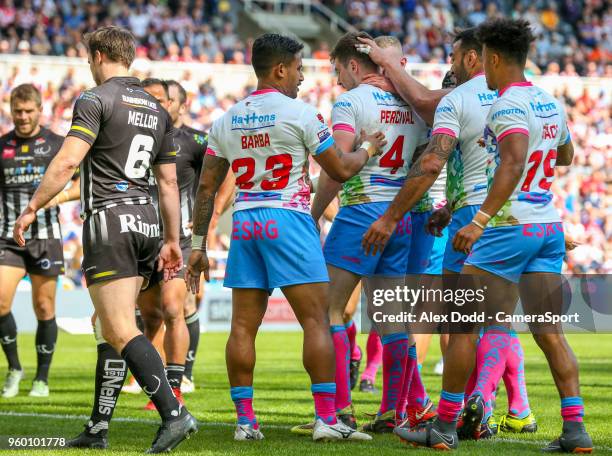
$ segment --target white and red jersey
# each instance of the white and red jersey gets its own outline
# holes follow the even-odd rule
[[[357,87],[341,95],[332,108],[332,127],[334,131],[343,130],[355,133],[357,139],[362,129],[368,134],[382,131],[385,135],[387,143],[382,154],[371,158],[358,174],[344,183],[340,198],[340,206],[377,202],[392,201],[404,182],[416,148],[428,142],[428,128],[424,122],[409,105],[397,96],[368,84],[362,84]]]
[[[500,160],[499,155],[498,144],[507,136],[514,133],[526,135],[529,139],[524,171],[517,186],[509,199],[498,213],[490,221],[490,226],[507,226],[532,223],[545,223],[560,222],[560,217],[552,202],[553,195],[551,191],[557,154],[557,147],[568,143],[571,139],[568,129],[564,110],[560,103],[552,96],[529,82],[522,82],[512,84],[499,92],[499,97],[492,107],[487,118],[487,125],[485,129],[485,140],[489,154],[487,171],[490,189],[494,174]]]
[[[308,172],[308,153],[316,155],[326,150],[334,144],[332,135],[322,116],[311,106],[301,101],[290,98],[273,89],[257,90],[235,105],[225,114],[214,122],[209,134],[207,154],[225,158],[236,176],[237,193],[234,204],[234,211],[259,207],[282,208],[310,213],[310,180]]]
[[[486,171],[488,155],[487,150],[479,144],[490,109],[497,97],[495,91],[489,90],[487,86],[484,74],[479,74],[459,86],[443,97],[436,109],[433,126],[432,135],[443,134],[457,138],[458,142],[457,146],[449,158],[447,166],[446,195],[453,211],[469,205],[482,205],[487,193],[487,176]]]

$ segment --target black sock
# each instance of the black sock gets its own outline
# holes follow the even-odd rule
[[[142,318],[141,313],[139,308],[136,308],[135,315],[137,328],[143,333],[144,333],[144,322]]]
[[[17,349],[17,326],[11,311],[4,316],[0,316],[0,343],[7,359],[9,369],[20,370],[22,369],[19,360]]]
[[[58,336],[58,329],[55,317],[49,320],[38,320],[38,324],[35,338],[35,342],[37,354],[37,370],[35,380],[41,380],[47,383],[49,370]]]
[[[191,380],[193,376],[192,372],[199,341],[200,333],[200,324],[198,311],[185,318],[189,334],[189,347],[186,359],[184,375]]]
[[[95,390],[94,403],[90,420],[87,426],[88,433],[105,436],[116,405],[120,392],[125,380],[127,369],[127,364],[110,344],[106,343],[102,343],[97,346],[97,359],[95,383]]]
[[[169,421],[180,417],[182,409],[171,389],[165,374],[163,363],[160,356],[148,339],[143,335],[138,335],[128,342],[122,351],[121,355],[126,361],[130,370],[143,390],[155,405],[163,421]]]
[[[166,370],[166,375],[171,388],[180,388],[182,380],[183,375],[185,371],[185,366],[181,364],[171,363],[167,363]]]

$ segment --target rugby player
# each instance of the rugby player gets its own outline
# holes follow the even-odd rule
[[[166,378],[162,361],[156,350],[136,326],[134,315],[137,295],[152,275],[154,262],[159,252],[159,268],[165,270],[165,279],[170,279],[180,271],[182,261],[179,240],[179,194],[176,182],[176,153],[173,143],[174,130],[168,114],[155,99],[143,90],[138,80],[127,75],[135,54],[134,35],[123,29],[111,26],[101,28],[85,36],[91,72],[97,87],[82,93],[75,105],[72,125],[62,147],[48,168],[39,187],[15,224],[14,238],[22,247],[26,244],[24,233],[36,219],[36,211],[58,194],[83,160],[81,202],[84,219],[84,251],[83,268],[103,338],[111,349],[121,356],[116,363],[97,366],[96,385],[102,385],[109,371],[130,369],[159,412],[162,423],[148,452],[153,453],[169,451],[197,430],[197,422],[177,400]],[[159,225],[156,211],[151,203],[147,178],[151,165],[158,184],[160,205],[164,227],[164,245],[159,251]],[[101,402],[98,409],[99,421],[104,421],[105,408]],[[117,386],[113,383],[104,387],[98,393]],[[86,432],[96,423],[86,424]]]
[[[374,224],[363,239],[366,247],[379,243],[384,244],[387,234],[392,231],[398,216],[411,208],[434,183],[448,161],[448,174],[446,192],[452,219],[449,229],[450,238],[476,214],[485,198],[487,189],[487,177],[486,172],[487,152],[479,143],[490,107],[496,98],[495,92],[487,89],[481,58],[482,47],[476,38],[475,29],[467,29],[454,36],[451,71],[460,87],[445,96],[437,107],[434,120],[431,145],[411,170],[405,185],[386,215]],[[497,430],[497,425],[491,420],[493,395],[503,375],[508,390],[509,412],[502,420],[504,430],[520,432],[533,432],[538,428],[529,406],[523,372],[523,351],[517,335],[508,328],[492,327],[480,337],[478,347],[477,368],[470,384],[476,390],[468,389],[468,393],[473,393],[472,402],[483,401],[483,407],[469,402],[466,406],[459,437],[468,438],[478,438],[492,436]],[[444,253],[444,273],[446,277],[459,273],[467,256],[464,252],[456,252],[451,243],[447,243]],[[503,350],[499,350],[496,344],[499,338],[508,339]],[[442,217],[447,221],[449,216]]]
[[[331,177],[341,182],[353,177],[386,143],[381,133],[369,134],[356,150],[339,148],[320,114],[312,107],[295,99],[303,78],[301,59],[302,44],[290,38],[275,34],[264,34],[254,41],[252,62],[258,81],[258,89],[233,107],[213,124],[194,211],[192,251],[187,270],[187,280],[192,291],[197,291],[201,272],[209,279],[209,265],[206,253],[206,236],[213,210],[215,194],[230,167],[236,175],[237,194],[234,208],[232,237],[224,285],[233,289],[233,307],[231,331],[225,352],[232,396],[239,421],[234,436],[236,440],[257,440],[263,438],[253,410],[253,373],[255,362],[255,338],[266,309],[269,294],[276,286],[282,289],[304,331],[303,363],[311,378],[315,409],[314,440],[368,440],[372,438],[337,421],[335,406],[336,386],[334,380],[334,346],[330,335],[327,311],[328,277],[316,227],[310,213],[310,185],[308,173],[308,151]]]
[[[482,45],[482,56],[488,89],[499,91],[487,116],[484,136],[487,151],[491,156],[487,162],[488,194],[470,222],[456,233],[452,242],[455,250],[470,254],[463,265],[461,278],[477,276],[478,285],[495,290],[495,296],[486,295],[486,308],[513,314],[519,294],[526,313],[537,313],[541,306],[556,306],[557,295],[550,291],[558,287],[565,247],[562,224],[552,201],[551,187],[555,165],[570,166],[573,156],[573,147],[563,108],[555,98],[525,80],[524,73],[527,54],[531,43],[534,39],[528,21],[497,19],[484,22],[477,30],[477,38]],[[580,396],[577,363],[560,327],[531,327],[536,342],[544,352],[561,398],[562,435],[545,448],[546,452],[591,453],[593,445],[582,421],[584,406]],[[474,362],[476,335],[469,333],[450,334],[443,376],[443,389],[438,409],[438,418],[424,428],[411,431],[399,429],[395,432],[404,440],[414,445],[446,450],[457,448],[456,423],[462,407],[465,386]],[[446,138],[439,143],[439,150],[446,154],[455,146]],[[478,408],[485,407],[481,402],[476,402]]]
[[[2,217],[0,224],[0,342],[8,363],[8,372],[1,394],[1,398],[10,398],[19,394],[19,384],[24,375],[17,351],[17,327],[11,311],[14,296],[20,280],[27,274],[32,284],[32,302],[37,321],[35,344],[37,355],[37,370],[29,393],[29,397],[45,397],[49,396],[48,375],[57,339],[58,330],[55,318],[55,301],[58,276],[64,272],[64,262],[58,203],[73,198],[64,190],[49,207],[40,210],[35,216],[31,231],[26,234],[28,246],[20,246],[11,238],[15,222],[34,193],[51,161],[60,149],[63,138],[40,125],[42,110],[41,95],[38,89],[31,84],[23,84],[14,88],[10,95],[10,111],[15,128],[0,138],[0,213]],[[71,193],[78,187],[73,185]]]
[[[427,141],[427,127],[414,111],[389,88],[381,89],[379,69],[369,58],[356,50],[357,36],[370,37],[366,34],[348,33],[339,40],[331,54],[338,76],[339,84],[349,91],[339,96],[332,110],[332,126],[336,143],[344,150],[349,151],[354,147],[358,130],[371,128],[385,130],[389,144],[379,158],[370,160],[361,172],[342,186],[323,172],[320,177],[312,213],[316,220],[341,188],[340,207],[324,246],[324,252],[330,278],[330,323],[336,351],[336,412],[345,423],[356,426],[350,393],[349,377],[349,344],[343,322],[343,314],[351,294],[361,279],[378,275],[397,276],[402,284],[407,265],[410,246],[410,215],[404,218],[381,257],[368,257],[363,254],[360,240],[367,227],[383,213],[401,186],[412,158]],[[402,323],[378,325],[377,330],[381,335],[383,347],[383,393],[382,402],[375,421],[363,428],[368,431],[379,432],[392,431],[404,380],[404,369],[411,370],[412,362],[408,362],[409,338]]]

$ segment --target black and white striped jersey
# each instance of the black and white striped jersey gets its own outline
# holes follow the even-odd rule
[[[192,220],[193,207],[195,200],[195,192],[196,192],[207,144],[207,137],[206,133],[199,131],[185,125],[175,130],[174,143],[177,153],[176,163],[177,171],[177,178],[180,194],[181,216],[181,227],[180,234],[181,240],[185,240],[191,236],[191,230],[188,225]],[[150,181],[151,187],[151,194],[155,205],[158,206],[157,190],[155,179],[152,177]]]
[[[143,90],[138,79],[131,77],[112,77],[102,84],[81,94],[75,104],[72,124],[68,136],[75,136],[89,143],[91,148],[81,165],[81,205],[83,218],[108,208],[123,205],[151,204],[148,181],[151,165],[176,162],[176,150],[173,143],[174,129],[169,115],[156,99]]]
[[[30,138],[19,138],[13,130],[0,138],[0,238],[7,239],[12,239],[13,228],[16,220],[28,204],[41,181],[42,177],[50,163],[61,147],[64,138],[45,128],[41,128],[39,133],[35,136]],[[61,239],[60,225],[58,220],[59,208],[55,207],[38,211],[36,219],[29,230],[24,233],[25,239]]]

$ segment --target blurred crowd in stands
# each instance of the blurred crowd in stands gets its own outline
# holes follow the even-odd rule
[[[605,0],[313,0],[315,4],[320,1],[359,30],[365,30],[374,35],[396,35],[403,43],[410,62],[444,63],[450,50],[448,36],[457,27],[475,26],[489,18],[503,15],[530,20],[538,40],[534,44],[531,56],[534,73],[612,77],[612,3]],[[155,60],[249,64],[252,38],[237,34],[238,16],[237,3],[230,0],[113,0],[86,1],[64,0],[0,0],[0,53],[48,55],[86,56],[81,35],[102,25],[114,24],[126,27],[133,31],[139,43],[137,53],[139,57]],[[329,59],[329,43],[321,43],[311,57]],[[288,12],[295,5],[285,5]]]
[[[612,189],[610,185],[612,165],[612,128],[610,99],[597,90],[586,90],[579,96],[570,96],[567,88],[573,79],[567,78],[553,94],[566,105],[570,129],[576,150],[573,166],[569,168],[557,168],[558,178],[554,184],[555,202],[564,219],[566,233],[581,245],[567,255],[566,271],[574,273],[612,273]],[[51,128],[59,134],[65,134],[70,126],[73,102],[84,88],[74,83],[74,71],[69,69],[64,78],[58,81],[49,81],[35,67],[24,75],[17,69],[0,85],[0,135],[12,129],[8,101],[11,88],[20,83],[33,82],[41,88],[43,95],[43,113],[42,124]],[[214,120],[239,99],[248,94],[254,87],[244,87],[243,93],[236,96],[218,97],[211,81],[195,81],[190,73],[185,73],[189,80],[182,81],[189,94],[189,112],[185,121],[194,127],[207,131]],[[64,245],[68,272],[67,277],[79,287],[81,283],[80,262],[82,253],[81,246],[81,224],[78,203],[68,203],[61,208],[63,234],[66,241]],[[327,119],[333,103],[341,90],[337,85],[320,82],[299,94],[303,100],[318,107]],[[229,242],[227,236],[221,236],[221,249],[227,249]],[[223,276],[223,261],[217,261],[217,275]]]

